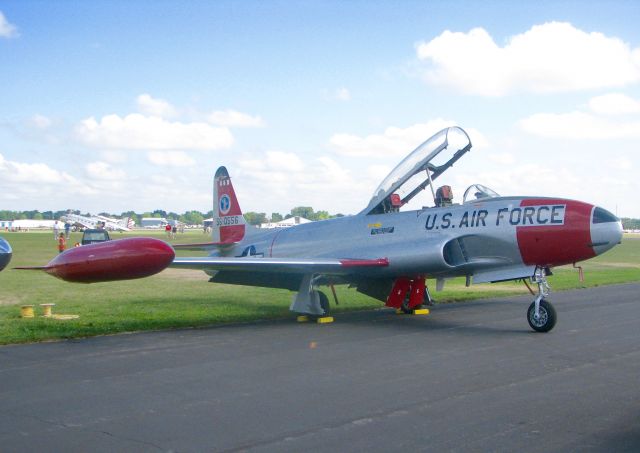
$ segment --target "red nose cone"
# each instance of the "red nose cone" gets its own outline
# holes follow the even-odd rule
[[[546,206],[553,205],[560,208],[556,219],[545,217],[547,213],[553,213],[552,209],[544,211],[532,211],[531,217],[536,216],[540,213],[542,221],[546,221],[545,225],[529,226],[518,226],[517,231],[517,239],[523,262],[528,265],[555,266],[573,263],[594,257],[595,253],[592,246],[591,233],[591,213],[593,205],[573,200],[559,199],[527,199],[522,201],[521,206],[526,207]],[[562,218],[561,212],[565,212]]]
[[[72,282],[90,283],[141,278],[155,274],[163,270],[173,261],[175,253],[172,247],[163,241],[152,238],[128,238],[83,246],[70,249],[59,255],[48,263],[45,269],[49,274],[64,280]]]

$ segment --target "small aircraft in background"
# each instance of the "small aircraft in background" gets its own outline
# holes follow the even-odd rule
[[[89,217],[68,213],[61,217],[61,220],[72,224],[74,230],[92,229],[96,229],[100,227],[112,231],[130,231],[136,223],[131,218],[116,219],[99,215]]]
[[[0,271],[2,271],[9,263],[11,259],[12,255],[12,249],[9,243],[4,239],[0,236]]]
[[[465,191],[462,204],[454,204],[450,186],[435,187],[434,181],[470,150],[472,145],[467,133],[459,127],[450,127],[437,133],[409,154],[379,185],[366,207],[356,215],[309,223],[279,230],[258,230],[246,224],[226,168],[222,166],[216,171],[213,184],[214,206],[213,243],[173,246],[154,238],[129,238],[68,250],[40,269],[67,281],[87,283],[144,277],[159,272],[167,266],[204,270],[213,282],[289,289],[297,292],[289,309],[295,312],[323,317],[329,311],[329,300],[319,287],[346,284],[401,311],[410,312],[432,300],[424,280],[436,279],[436,289],[441,289],[446,279],[465,276],[466,284],[515,280],[528,280],[537,285],[537,294],[527,311],[528,324],[536,331],[547,332],[554,327],[558,315],[547,299],[550,290],[547,280],[551,268],[583,261],[605,252],[620,242],[622,235],[621,221],[605,209],[583,202],[560,198],[503,196],[480,184],[474,184]],[[434,206],[408,210],[408,203],[428,187]],[[175,257],[174,249],[204,249],[211,253],[206,257]]]

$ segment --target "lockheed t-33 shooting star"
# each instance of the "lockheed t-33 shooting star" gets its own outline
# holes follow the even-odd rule
[[[150,238],[129,238],[68,250],[40,269],[65,280],[85,283],[144,277],[170,267],[205,270],[212,282],[291,289],[297,292],[290,307],[293,312],[321,316],[328,312],[329,300],[319,287],[346,284],[395,308],[409,312],[431,300],[424,279],[435,279],[439,288],[448,278],[465,277],[467,284],[524,279],[537,284],[537,293],[527,312],[527,320],[534,331],[547,332],[554,327],[558,315],[547,299],[549,292],[547,280],[551,268],[583,261],[605,252],[620,242],[623,230],[619,219],[605,209],[583,202],[560,198],[501,196],[483,185],[475,184],[468,188],[461,204],[453,204],[450,186],[435,187],[434,181],[470,150],[472,145],[467,133],[459,127],[450,127],[439,132],[416,148],[379,185],[365,209],[356,215],[305,224],[279,230],[259,230],[246,224],[226,168],[220,166],[214,177],[214,219],[213,242],[174,247],[188,249],[208,249],[208,257],[175,257],[174,248],[161,240]],[[432,196],[434,206],[410,210],[406,206],[425,189]]]

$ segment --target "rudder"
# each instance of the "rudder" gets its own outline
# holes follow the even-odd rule
[[[241,241],[245,235],[245,221],[229,176],[227,169],[221,165],[216,172],[214,178],[214,189],[212,238],[214,242],[225,244],[229,244]]]

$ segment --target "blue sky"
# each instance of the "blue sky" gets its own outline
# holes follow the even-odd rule
[[[455,123],[470,132],[474,150],[442,178],[459,197],[471,182],[481,182],[503,194],[565,196],[598,204],[622,216],[640,217],[638,171],[640,167],[640,8],[639,2],[384,2],[283,1],[147,2],[0,1],[0,209],[79,209],[92,212],[211,210],[211,178],[218,165],[227,165],[244,210],[287,213],[293,206],[308,205],[334,213],[356,213],[365,206],[378,183],[405,154],[442,127]]]

